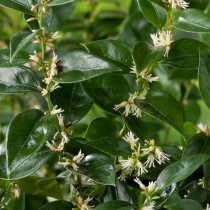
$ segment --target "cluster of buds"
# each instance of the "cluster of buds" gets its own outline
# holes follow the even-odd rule
[[[172,8],[178,9],[183,8],[181,9],[185,9],[189,7],[189,3],[183,0],[163,0],[164,3]]]
[[[75,198],[74,201],[75,207],[76,205],[78,209],[81,210],[93,210],[94,206],[90,206],[88,203],[91,201],[92,201],[93,198],[89,197],[88,197],[85,199],[84,199],[80,196],[79,196]]]
[[[137,83],[138,81],[142,82],[144,88],[149,89],[149,83],[150,83],[154,82],[159,81],[159,77],[158,76],[154,77],[153,78],[152,74],[147,73],[149,72],[148,69],[146,69],[138,74],[137,71],[135,64],[131,67],[131,69],[130,73],[133,74],[135,74],[137,78]]]
[[[128,101],[124,101],[117,105],[115,105],[114,110],[116,111],[120,109],[120,108],[124,108],[125,109],[123,113],[123,114],[126,118],[129,114],[132,114],[137,117],[141,117],[142,116],[142,112],[141,110],[134,102],[135,99],[142,99],[142,100],[146,98],[139,96],[139,93],[137,92],[133,93],[135,94],[129,93],[129,96]]]
[[[153,41],[153,44],[155,48],[163,46],[166,48],[165,52],[164,57],[168,57],[169,49],[170,51],[170,46],[173,40],[173,35],[172,37],[171,31],[161,31],[155,34],[152,34],[150,35]]]
[[[119,179],[125,181],[126,177],[130,176],[133,172],[134,176],[138,177],[143,174],[147,172],[148,172],[148,168],[153,167],[155,167],[155,162],[156,162],[160,165],[166,163],[164,162],[169,161],[169,155],[163,152],[163,151],[160,146],[155,145],[155,143],[153,139],[149,141],[145,139],[145,143],[142,148],[138,138],[134,138],[134,136],[132,132],[128,132],[123,139],[129,144],[132,151],[132,153],[127,159],[119,158],[119,167],[121,171],[121,175],[120,175]],[[142,160],[144,160],[146,156],[147,160],[143,162]]]

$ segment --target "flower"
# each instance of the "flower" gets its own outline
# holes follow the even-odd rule
[[[136,162],[135,168],[137,172],[137,176],[139,176],[143,174],[144,173],[148,172],[146,168],[145,168],[143,163],[138,160]]]
[[[11,185],[10,191],[12,195],[15,199],[18,199],[20,196],[20,189],[18,185],[19,184],[13,183]]]
[[[147,75],[146,73],[147,69],[143,71],[140,73],[141,78],[146,82],[153,83],[151,82],[159,81],[159,76],[153,77],[152,78],[152,74]]]
[[[151,167],[151,166],[155,167],[154,160],[155,162],[155,156],[152,154],[150,154],[150,156],[149,154],[145,163],[144,162],[145,166],[146,167],[152,168]]]
[[[52,111],[50,111],[50,114],[55,115],[53,114],[58,114],[64,111],[65,110],[60,109],[62,108],[57,109],[57,105],[53,107]]]
[[[60,113],[59,115],[57,115],[59,123],[59,125],[61,128],[65,128],[64,123],[64,115],[63,117]]]
[[[185,8],[189,7],[189,3],[184,1],[185,0],[171,0],[171,4],[172,8],[176,8],[175,9],[180,8],[187,9]]]
[[[84,200],[83,200],[81,196],[79,196],[75,198],[76,204],[77,207],[81,210],[92,210],[94,206],[89,206],[88,203],[94,198],[89,197]]]
[[[120,166],[123,171],[128,175],[132,175],[131,174],[133,171],[135,167],[135,162],[136,162],[133,158],[129,157],[128,159],[124,160],[119,160]]]
[[[208,203],[207,204],[206,209],[203,210],[210,210],[210,207]]]
[[[130,148],[134,150],[137,145],[137,143],[139,139],[137,137],[135,140],[133,133],[132,132],[128,132],[125,136],[125,137],[122,138],[132,147]]]
[[[47,141],[46,140],[46,145],[50,150],[55,152],[56,150],[57,152],[57,148],[52,144]]]
[[[29,55],[29,59],[37,63],[39,63],[41,59],[38,53],[36,52],[38,51],[34,51],[34,55]]]
[[[155,207],[152,203],[152,205],[142,207],[140,210],[154,210],[155,208]]]
[[[168,154],[164,153],[160,147],[156,146],[155,151],[155,159],[158,163],[158,164],[162,165],[161,164],[166,162],[164,161],[169,161],[170,159],[169,158],[170,156]]]
[[[207,125],[205,125],[201,123],[200,122],[197,126],[200,132],[206,133],[205,134],[206,136],[210,136],[210,131]]]
[[[173,36],[171,35],[171,31],[161,31],[155,34],[152,34],[150,35],[153,41],[153,44],[155,48],[162,46],[166,47],[166,51],[165,52],[164,57],[168,57],[168,54],[170,49],[170,45],[172,41]]]
[[[61,131],[62,140],[64,143],[68,143],[69,141],[69,139],[65,131]]]

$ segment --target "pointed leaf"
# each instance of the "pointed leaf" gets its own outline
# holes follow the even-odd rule
[[[77,84],[60,84],[61,88],[55,90],[51,95],[52,104],[57,105],[65,111],[63,113],[65,118],[65,122],[69,122],[72,124],[76,123],[78,121],[84,117],[90,109],[92,105],[92,101],[90,99],[84,91],[79,83],[75,83]]]
[[[112,201],[111,201],[101,204],[95,208],[93,209],[96,210],[130,210],[134,208],[134,205],[130,203],[123,201],[114,200]]]
[[[119,67],[123,70],[124,73],[129,73],[130,71],[130,67],[133,65],[132,60],[131,54],[132,48],[130,45],[120,41],[116,40],[96,40],[98,41],[89,42],[82,44],[89,52],[101,58],[106,61],[111,63]]]
[[[10,62],[13,62],[14,59],[17,55],[27,44],[31,42],[33,38],[36,34],[36,32],[34,33],[32,33],[28,31],[20,31],[22,32],[18,32],[11,38],[10,43]]]
[[[136,100],[136,103],[139,108],[146,113],[151,116],[168,124],[172,126],[179,132],[183,135],[183,115],[181,107],[177,101],[170,95],[168,93],[162,92],[155,92],[147,96],[145,100]]]
[[[111,64],[102,59],[87,52],[77,51],[68,54],[61,58],[59,64],[58,63],[61,73],[54,80],[60,83],[72,83],[84,81],[103,74],[112,72],[117,71],[121,71],[118,67]]]
[[[178,14],[172,25],[176,28],[180,30],[189,32],[198,33],[210,33],[210,17],[206,14],[200,10],[194,9],[185,9],[187,10],[182,10],[179,15]]]
[[[60,210],[58,209],[63,210],[69,210],[73,208],[73,205],[69,202],[62,200],[58,200],[60,201],[54,201],[45,205],[38,209],[41,210]]]
[[[88,155],[82,160],[78,170],[73,172],[75,173],[84,175],[88,177],[97,183],[104,185],[115,185],[115,168],[113,163],[111,159],[108,157],[104,155],[100,154],[90,154],[92,155]],[[70,170],[72,171],[73,170],[69,169]]]
[[[134,47],[132,54],[136,67],[137,73],[139,73],[149,67],[155,64],[161,60],[162,59],[165,52],[165,51],[164,47],[161,47],[155,48],[150,44],[146,42],[142,41],[140,42],[138,42]]]
[[[33,171],[41,162],[44,163],[40,159],[44,154],[49,158],[49,150],[37,152],[42,148],[52,131],[54,127],[54,116],[43,116],[42,112],[38,110],[32,109],[33,110],[28,110],[16,116],[11,122],[8,129],[6,139],[7,172],[8,179],[21,178],[26,171]],[[37,164],[37,159],[39,161]]]
[[[23,66],[20,67],[0,67],[0,92],[3,93],[19,93],[33,91],[39,91],[38,85],[39,87],[41,82],[35,72],[28,68]]]
[[[157,179],[157,185],[162,189],[172,184],[180,181],[188,177],[200,167],[200,165],[201,165],[210,158],[210,156],[205,154],[196,154],[182,159],[171,164],[162,170]]]
[[[50,1],[51,2],[47,5],[50,6],[57,6],[69,3],[75,1],[73,0],[54,0]]]
[[[148,0],[138,0],[138,3],[141,11],[145,18],[150,22],[157,28],[161,30],[164,25],[165,25],[167,18],[167,13],[165,9],[157,4],[154,3]]]

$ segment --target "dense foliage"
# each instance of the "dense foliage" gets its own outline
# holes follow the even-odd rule
[[[202,109],[208,118],[210,102],[210,0],[73,0],[0,0],[0,21],[2,26],[0,30],[0,94],[0,208],[7,210],[92,210],[150,210],[157,209],[180,210],[210,210],[210,131],[207,125],[200,123]]]

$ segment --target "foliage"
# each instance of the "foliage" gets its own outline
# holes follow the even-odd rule
[[[189,210],[210,209],[210,175],[209,171],[210,145],[210,131],[207,125],[200,123],[197,127],[204,104],[210,109],[210,38],[210,4],[208,0],[199,1],[167,0],[73,0],[0,0],[0,22],[4,27],[0,28],[0,94],[0,208],[7,210],[49,210],[67,209],[78,210],[129,210],[133,209],[142,210],[164,209],[175,210]]]

